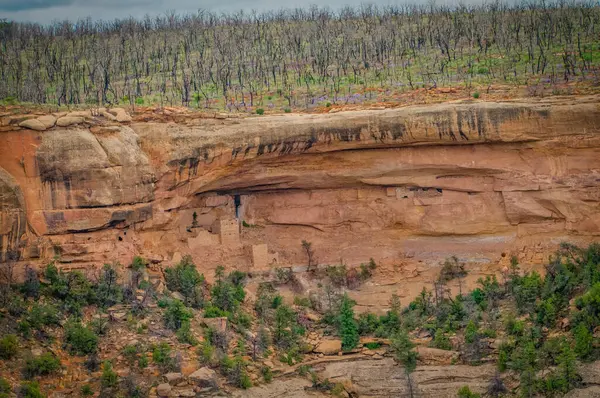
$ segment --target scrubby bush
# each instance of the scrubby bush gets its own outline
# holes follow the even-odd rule
[[[1,377],[0,378],[0,398],[9,398],[10,396],[11,391],[12,391],[10,383],[5,379]]]
[[[115,266],[105,264],[102,268],[96,289],[97,300],[99,305],[104,308],[109,307],[121,302],[122,298],[122,288],[118,283],[118,274]]]
[[[21,291],[24,296],[33,298],[38,300],[40,293],[40,281],[37,272],[33,269],[31,267],[27,266],[25,270],[25,275],[24,282],[21,287]]]
[[[74,271],[66,273],[55,266],[54,263],[49,263],[45,270],[45,277],[50,283],[44,288],[47,294],[59,300],[62,304],[63,309],[73,314],[80,314],[81,308],[96,301],[96,293],[88,279],[80,271]]]
[[[376,314],[370,313],[361,313],[358,317],[357,324],[358,328],[358,332],[361,336],[373,334],[379,328],[380,324],[380,318],[375,315]]]
[[[98,341],[98,337],[91,328],[86,327],[77,321],[69,321],[65,326],[65,341],[68,351],[73,355],[85,355],[95,353],[97,349]]]
[[[459,259],[455,256],[451,257],[446,259],[444,263],[440,272],[439,280],[442,282],[447,282],[451,280],[457,278],[466,276],[465,264],[459,261]]]
[[[182,327],[185,322],[189,322],[193,317],[192,311],[187,308],[181,301],[177,300],[172,300],[169,304],[164,314],[164,321],[166,327],[172,330],[177,330]]]
[[[187,320],[182,323],[181,327],[177,330],[176,335],[179,342],[181,343],[193,345],[197,345],[198,341],[192,333],[191,328],[190,322],[191,321]]]
[[[464,386],[460,388],[458,392],[458,398],[479,398],[482,396],[481,395],[477,393],[473,393],[468,386]]]
[[[204,276],[198,272],[195,265],[192,260],[191,256],[185,256],[176,266],[165,270],[165,276],[167,287],[170,291],[182,293],[186,304],[196,308],[203,308],[205,297],[204,298],[205,281]]]
[[[534,311],[536,300],[540,297],[542,286],[542,280],[539,274],[534,271],[534,272],[527,274],[522,277],[515,278],[513,287],[516,301],[520,313],[529,313]]]
[[[163,372],[174,371],[179,371],[180,365],[176,355],[172,355],[170,346],[166,342],[162,342],[159,344],[154,346],[152,352],[152,358],[154,363],[156,363]]]
[[[437,329],[435,333],[434,339],[432,341],[431,345],[436,348],[446,350],[452,350],[452,345],[446,333],[441,329]]]
[[[46,305],[42,304],[34,303],[24,320],[29,324],[29,326],[37,330],[42,330],[46,326],[59,325],[60,319],[61,317],[58,308],[53,305],[49,304]]]
[[[0,358],[7,360],[12,358],[17,355],[18,351],[18,338],[14,335],[10,334],[0,338]]]
[[[51,353],[47,352],[39,356],[27,359],[23,372],[26,378],[31,378],[35,376],[39,376],[48,375],[56,372],[61,368],[60,360]]]
[[[279,348],[283,350],[287,350],[298,345],[298,337],[296,319],[296,314],[288,305],[280,305],[275,312],[274,320],[273,343]]]
[[[104,361],[103,368],[101,378],[101,382],[102,388],[112,388],[118,385],[118,377],[117,373],[113,369],[112,362],[108,361]]]
[[[256,108],[256,113],[259,115],[264,115],[264,111],[265,112],[263,108],[258,108],[257,110]]]
[[[217,269],[216,274],[216,281],[211,291],[211,303],[223,311],[234,313],[245,298],[245,293],[243,285],[246,274],[238,271],[231,272],[227,278],[222,276],[223,271],[222,267]]]
[[[20,384],[19,391],[19,398],[45,398],[40,389],[38,382],[32,381],[28,382],[24,382]]]
[[[82,386],[80,390],[81,395],[85,397],[94,395],[94,393],[90,384],[86,384]]]

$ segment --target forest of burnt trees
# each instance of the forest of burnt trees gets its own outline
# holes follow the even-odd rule
[[[510,4],[496,2],[480,5],[434,6],[365,6],[335,10],[316,7],[259,13],[218,14],[203,11],[190,15],[178,15],[172,11],[159,17],[95,22],[89,18],[75,22],[57,22],[48,26],[6,21],[0,22],[0,100],[63,105],[78,104],[152,104],[215,108],[243,111],[258,106],[267,108],[310,107],[320,103],[355,103],[368,100],[374,91],[402,91],[443,86],[484,87],[493,84],[522,85],[584,80],[598,84],[600,59],[600,4],[596,1],[559,1],[551,3],[542,1]]]

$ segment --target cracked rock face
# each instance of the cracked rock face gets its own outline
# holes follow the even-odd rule
[[[246,270],[265,270],[273,267],[307,265],[300,241],[312,241],[317,263],[357,265],[372,258],[380,264],[394,265],[396,274],[426,279],[446,256],[456,255],[484,274],[499,271],[515,254],[524,264],[541,264],[562,240],[585,244],[600,235],[600,97],[591,96],[502,103],[470,102],[409,107],[379,111],[357,111],[323,115],[288,115],[243,118],[181,119],[174,123],[157,122],[145,117],[130,117],[124,110],[65,114],[2,118],[0,138],[0,261],[7,261],[8,252],[22,261],[42,264],[58,254],[64,267],[85,268],[116,260],[126,264],[138,253],[156,264],[168,265],[190,253],[207,275],[218,263]],[[58,123],[64,117],[79,118],[76,123]]]

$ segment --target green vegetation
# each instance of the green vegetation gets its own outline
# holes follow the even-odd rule
[[[56,372],[61,368],[60,360],[51,353],[47,352],[37,357],[27,359],[23,372],[26,378],[32,378],[35,376],[42,376],[51,374]]]
[[[85,355],[95,353],[98,345],[98,337],[91,328],[86,327],[77,321],[69,321],[65,326],[65,342],[67,350],[74,355]]]
[[[358,345],[359,339],[358,327],[354,318],[353,306],[354,302],[346,295],[344,295],[341,302],[340,309],[340,313],[338,322],[339,326],[339,333],[342,339],[342,348],[345,352],[353,349]]]
[[[11,387],[10,383],[5,379],[1,377],[0,378],[0,398],[8,398],[11,396],[10,394],[12,390]]]
[[[24,382],[20,384],[19,391],[19,398],[45,398],[40,389],[38,382],[32,381]]]
[[[174,268],[165,268],[165,276],[167,288],[173,292],[178,292],[183,295],[185,304],[197,308],[201,308],[204,306],[206,286],[204,276],[197,271],[195,265],[192,260],[191,256],[185,256]]]
[[[534,96],[545,87],[559,93],[561,81],[592,80],[600,59],[596,27],[600,16],[598,4],[578,1],[566,4],[559,2],[461,4],[453,5],[395,5],[341,8],[337,11],[326,8],[293,9],[255,14],[219,15],[209,12],[181,16],[173,13],[142,20],[129,19],[80,23],[59,22],[51,26],[9,22],[0,39],[0,58],[4,60],[4,78],[0,83],[0,104],[9,105],[21,102],[96,105],[109,104],[146,105],[176,105],[261,113],[266,109],[306,108],[391,100],[407,91],[448,86],[489,87],[493,84],[527,85]],[[188,62],[199,55],[205,62]],[[78,59],[76,63],[61,62],[62,59]],[[251,57],[253,67],[246,65]]]
[[[102,373],[101,378],[101,382],[102,388],[112,388],[116,386],[118,382],[118,377],[117,373],[113,370],[111,361],[106,361],[103,365]]]
[[[0,359],[4,359],[7,360],[12,358],[17,355],[18,351],[18,345],[19,347],[17,336],[10,334],[0,338]]]
[[[177,300],[171,300],[169,303],[164,315],[165,326],[172,330],[178,330],[187,322],[189,326],[189,322],[193,317],[193,313],[188,309],[185,306],[181,301]]]

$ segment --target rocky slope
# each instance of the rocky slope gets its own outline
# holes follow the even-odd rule
[[[189,253],[208,275],[219,264],[248,271],[264,271],[274,267],[306,265],[300,241],[312,241],[317,263],[357,265],[372,258],[389,269],[384,279],[369,288],[376,302],[382,284],[398,282],[385,296],[396,290],[407,296],[414,295],[446,256],[458,255],[475,274],[498,272],[514,254],[526,265],[540,264],[561,240],[584,244],[600,233],[600,96],[505,102],[468,101],[391,109],[344,112],[322,115],[287,115],[239,118],[223,115],[179,115],[167,110],[132,115],[120,109],[48,114],[2,112],[0,134],[0,260],[41,265],[58,255],[63,268],[88,268],[117,260],[127,265],[139,253],[158,266],[170,264]],[[364,306],[374,305],[365,296]]]

